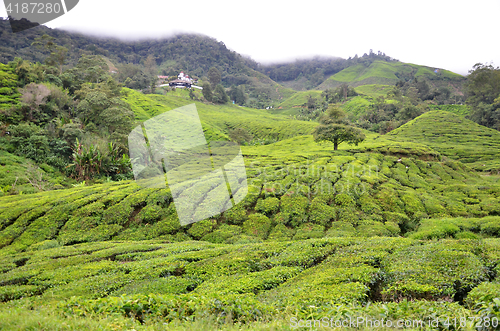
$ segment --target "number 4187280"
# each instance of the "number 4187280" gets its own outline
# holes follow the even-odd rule
[[[17,3],[15,4],[9,3],[6,9],[8,16],[13,12],[18,14],[21,13],[27,14],[28,13],[51,14],[52,13],[60,13],[61,9],[61,4],[56,2],[57,3]]]

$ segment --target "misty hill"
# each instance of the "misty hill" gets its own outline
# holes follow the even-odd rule
[[[215,66],[223,72],[223,76],[231,83],[245,84],[247,78],[240,75],[248,75],[251,69],[257,69],[258,65],[255,61],[243,57],[237,53],[226,48],[225,44],[209,37],[195,34],[182,34],[163,39],[153,39],[128,42],[111,38],[101,38],[40,26],[14,34],[11,30],[8,20],[0,20],[0,36],[2,40],[0,51],[0,62],[4,63],[13,60],[15,56],[34,62],[43,62],[46,56],[42,51],[31,45],[35,38],[46,34],[55,38],[57,43],[68,48],[69,52],[68,65],[75,64],[82,54],[103,55],[115,63],[143,64],[148,55],[153,55],[160,70],[170,68],[174,70],[176,75],[180,70],[188,71],[193,75],[203,76],[211,66]]]
[[[58,44],[68,48],[69,52],[66,67],[72,67],[83,54],[100,55],[109,59],[112,65],[127,63],[144,67],[147,56],[153,57],[155,66],[152,70],[161,75],[176,75],[181,71],[200,78],[207,75],[209,69],[214,66],[222,73],[222,84],[226,87],[233,85],[244,85],[246,93],[262,102],[273,100],[281,100],[291,95],[291,89],[296,90],[322,89],[339,86],[344,83],[354,86],[370,84],[395,84],[400,80],[407,81],[417,77],[423,77],[432,81],[434,87],[462,82],[462,76],[440,68],[436,74],[434,68],[404,63],[390,57],[381,52],[375,53],[371,51],[363,56],[346,59],[335,57],[316,57],[278,64],[262,65],[227,48],[223,42],[207,36],[196,34],[179,34],[167,38],[132,41],[126,41],[110,38],[101,38],[40,26],[14,34],[11,30],[8,20],[0,20],[0,37],[2,41],[0,48],[0,62],[6,63],[18,57],[34,62],[43,62],[47,54],[31,45],[36,38],[46,34],[55,38]]]

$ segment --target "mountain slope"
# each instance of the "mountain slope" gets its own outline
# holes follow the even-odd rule
[[[412,64],[391,61],[391,62],[377,60],[370,63],[360,63],[349,67],[331,76],[317,88],[322,89],[335,87],[347,82],[350,86],[358,86],[370,84],[393,85],[400,80],[405,80],[422,77],[432,81],[436,81],[441,80],[454,82],[463,80],[463,76],[454,73],[443,69],[434,68]]]
[[[230,104],[220,105],[209,104],[198,101],[190,100],[188,91],[182,90],[174,92],[170,92],[166,95],[161,95],[153,94],[145,95],[139,92],[128,89],[124,89],[126,95],[122,98],[131,105],[132,110],[135,114],[137,119],[143,121],[162,113],[175,108],[194,103],[196,105],[200,119],[204,125],[204,129],[210,131],[210,133],[218,132],[221,134],[213,136],[227,135],[232,130],[239,128],[243,129],[253,136],[256,143],[269,143],[300,135],[310,134],[317,124],[316,122],[293,120],[288,116],[273,114],[269,111],[238,106]]]
[[[443,155],[460,161],[468,164],[477,170],[500,170],[500,164],[498,159],[500,147],[500,132],[480,125],[450,112],[437,110],[427,112],[386,135],[387,139],[396,139],[400,141],[410,141],[423,143],[435,149]]]

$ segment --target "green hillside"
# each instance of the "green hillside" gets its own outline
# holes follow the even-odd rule
[[[500,186],[482,178],[458,162],[439,162],[429,154],[420,154],[416,144],[400,143],[398,148],[388,149],[385,156],[379,153],[366,153],[367,150],[377,150],[376,136],[354,150],[345,149],[332,156],[330,145],[315,145],[310,137],[296,137],[272,145],[242,147],[249,179],[249,193],[241,204],[210,221],[197,223],[192,226],[180,227],[169,189],[145,189],[132,182],[127,181],[25,195],[0,197],[0,245],[6,252],[23,251],[31,246],[47,240],[54,240],[65,245],[91,241],[114,240],[142,240],[160,238],[174,241],[192,239],[200,239],[214,243],[253,240],[284,240],[323,237],[333,232],[342,236],[404,236],[416,230],[420,220],[430,217],[479,217],[499,215]],[[496,230],[488,230],[480,225],[471,229],[478,238],[496,236]],[[402,155],[411,157],[398,160]]]
[[[311,90],[309,91],[299,91],[294,93],[289,97],[285,99],[280,101],[270,112],[275,113],[286,115],[295,115],[299,114],[301,110],[307,103],[309,98],[311,97],[315,100],[317,104],[321,104],[323,102],[322,91]]]
[[[38,165],[31,160],[18,156],[12,154],[0,148],[0,196],[11,194],[27,194],[34,193],[46,190],[67,188],[72,186],[70,184],[76,183],[74,180],[70,180],[50,166],[46,164]]]
[[[191,100],[187,91],[170,92],[166,95],[151,94],[147,95],[129,89],[125,89],[125,96],[122,98],[130,104],[135,114],[137,119],[143,121],[162,113],[175,108],[194,103],[196,106],[201,120],[204,126],[206,136],[217,138],[226,135],[232,130],[238,128],[242,128],[252,135],[256,143],[269,143],[299,135],[310,134],[317,124],[313,122],[293,120],[289,116],[273,114],[269,111],[238,106],[229,104],[223,105],[215,105]]]
[[[286,331],[291,318],[320,318],[326,310],[335,312],[336,319],[357,316],[374,317],[384,313],[387,318],[427,318],[432,313],[479,317],[484,314],[473,309],[475,303],[493,309],[494,302],[483,297],[498,290],[498,269],[500,240],[500,185],[492,178],[483,178],[456,161],[439,162],[436,156],[420,154],[416,143],[400,142],[400,149],[386,150],[387,155],[366,151],[387,147],[387,138],[373,134],[357,148],[344,147],[333,155],[331,146],[315,144],[310,136],[298,136],[265,146],[242,146],[250,191],[242,203],[218,216],[183,227],[179,224],[170,189],[141,188],[135,182],[125,181],[31,194],[0,197],[0,326],[4,329],[55,329],[64,324],[66,329],[93,329],[113,325],[136,330],[159,329],[168,323],[170,329],[186,330],[243,327],[253,330],[275,328]],[[216,113],[211,105],[204,111]]]
[[[475,123],[451,112],[436,110],[427,112],[388,134],[387,139],[395,139],[399,141],[416,141],[425,144],[439,152],[443,155],[453,159],[459,160],[464,163],[479,171],[496,171],[500,170],[499,156],[500,144],[500,133],[496,130],[490,129]]]
[[[371,97],[373,97],[386,96],[389,91],[393,89],[392,85],[370,84],[365,84],[367,85],[356,86],[355,90],[358,94],[365,95]]]
[[[369,331],[379,327],[373,321],[392,321],[380,330],[499,330],[500,302],[500,133],[464,119],[479,113],[462,94],[463,77],[444,70],[398,62],[380,52],[347,59],[320,58],[263,66],[227,49],[223,43],[200,35],[178,35],[168,39],[131,42],[91,38],[40,26],[13,36],[6,20],[0,21],[0,62],[18,55],[41,61],[48,55],[30,44],[45,31],[71,50],[63,68],[20,60],[2,66],[4,106],[0,106],[0,330],[116,330],[139,331],[166,330],[338,330],[360,319],[366,322],[346,329]],[[153,130],[160,126],[159,115],[194,103],[210,148],[211,178],[197,148],[170,154],[155,165],[154,156],[166,148],[163,133],[148,135],[144,169],[137,168],[137,149],[127,143],[131,130],[147,120]],[[222,84],[214,83],[214,98],[205,90],[156,87],[150,78],[161,72],[176,75],[181,70],[198,75],[201,83],[207,82],[206,72],[213,67],[219,68]],[[236,178],[214,142],[231,140],[240,143],[246,175]],[[312,133],[321,122],[330,141],[357,126],[366,138],[357,145],[315,142]],[[143,175],[157,174],[168,170],[165,182],[131,180],[139,169]],[[179,146],[193,133],[170,127]],[[184,226],[186,208],[199,221]],[[328,91],[312,90],[327,78]],[[176,184],[170,174],[181,174],[182,182]],[[225,102],[225,92],[239,103]],[[219,81],[214,69],[210,80]],[[169,123],[178,126],[179,116]],[[322,116],[328,106],[329,119]]]
[[[389,62],[377,60],[366,65],[361,63],[347,68],[331,76],[317,88],[324,89],[338,86],[344,83],[348,83],[352,86],[359,86],[372,84],[389,85],[393,85],[400,80],[405,80],[409,78],[422,77],[431,80],[459,80],[463,78],[462,76],[443,69],[438,69],[437,74],[434,68],[412,64],[397,62]]]

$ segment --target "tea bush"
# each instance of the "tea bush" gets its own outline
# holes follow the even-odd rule
[[[269,233],[271,225],[269,218],[262,214],[257,213],[249,215],[248,219],[243,224],[243,231],[249,235],[258,237],[262,239],[266,239]]]

